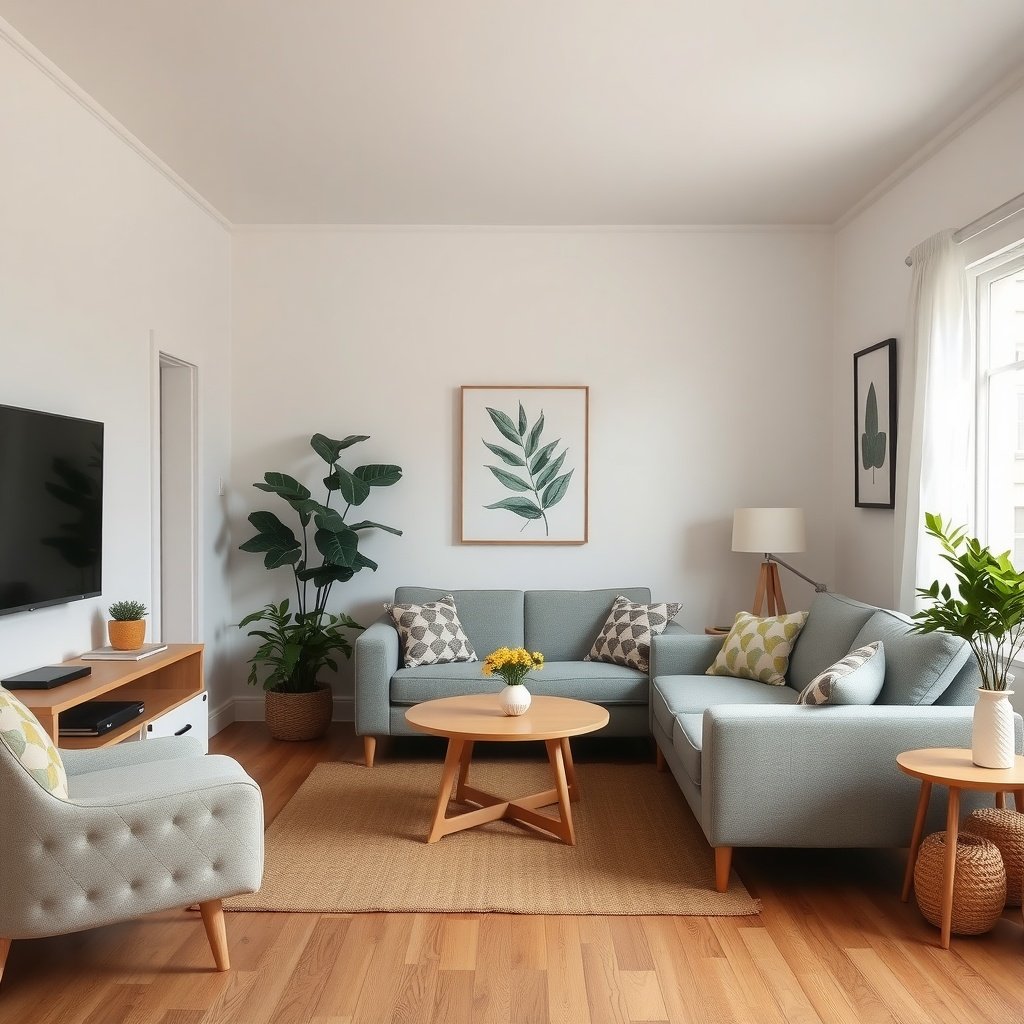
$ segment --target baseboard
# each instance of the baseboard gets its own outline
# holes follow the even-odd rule
[[[226,708],[228,704],[232,704],[232,716],[230,721],[252,722],[264,720],[264,699],[262,695],[236,697],[231,701],[225,703],[222,708]],[[332,721],[354,721],[354,700],[350,697],[334,697]],[[215,731],[211,720],[211,736]],[[229,724],[226,720],[224,725]]]
[[[209,716],[209,736],[214,736],[236,720],[235,709],[235,701],[232,697],[223,702],[215,709],[211,709]]]

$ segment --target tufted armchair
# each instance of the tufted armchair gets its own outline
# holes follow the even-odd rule
[[[60,799],[44,789],[0,742],[0,978],[12,939],[52,936],[125,920],[154,912],[198,903],[218,970],[228,970],[229,963],[222,898],[259,889],[263,865],[263,809],[260,789],[235,760],[224,756],[204,756],[197,740],[172,737],[125,743],[98,750],[61,750],[68,777],[69,800]]]

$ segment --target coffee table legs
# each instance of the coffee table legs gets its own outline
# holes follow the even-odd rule
[[[570,845],[576,843],[570,803],[579,799],[579,790],[568,738],[545,741],[556,788],[511,800],[507,800],[476,789],[468,784],[468,778],[474,742],[451,738],[449,742],[442,773],[439,793],[427,842],[434,843],[446,835],[500,819],[531,826]],[[455,796],[458,801],[477,805],[474,810],[447,817],[446,813],[453,786],[457,782]],[[537,811],[542,806],[558,803],[560,817],[555,818]]]
[[[944,866],[941,938],[941,947],[948,950],[950,943],[953,893],[955,871],[959,819],[960,789],[949,787],[946,835],[946,862]]]
[[[901,898],[903,903],[908,901],[913,883],[914,870],[918,853],[921,845],[925,823],[927,817],[932,783],[926,780],[921,782],[921,788],[913,830]]]

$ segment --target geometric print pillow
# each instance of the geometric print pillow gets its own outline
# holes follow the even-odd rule
[[[400,636],[406,668],[435,664],[478,661],[475,651],[459,620],[453,595],[446,595],[436,601],[423,604],[384,604],[385,609],[391,617]]]
[[[800,693],[797,703],[803,705],[858,705],[865,706],[873,704],[882,690],[885,676],[885,660],[884,647],[882,641],[876,641],[848,653],[844,658],[822,671]]]
[[[0,741],[43,788],[62,800],[69,800],[67,775],[57,749],[36,718],[23,703],[7,690],[0,688]]]
[[[682,607],[681,603],[641,604],[620,595],[615,599],[607,619],[585,660],[616,664],[648,672],[652,637],[661,634]]]
[[[793,646],[808,617],[807,611],[764,618],[760,618],[746,612],[737,613],[733,626],[713,664],[706,671],[706,675],[718,675],[757,680],[770,685],[780,686],[785,684],[785,676]]]

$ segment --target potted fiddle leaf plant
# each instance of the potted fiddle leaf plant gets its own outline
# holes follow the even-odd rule
[[[988,768],[1012,768],[1015,754],[1013,711],[1009,699],[1014,676],[1008,671],[1024,644],[1024,574],[1011,564],[1008,553],[994,554],[976,538],[969,538],[965,527],[954,528],[938,515],[925,514],[926,533],[939,542],[943,549],[942,557],[952,568],[957,581],[955,594],[951,586],[937,581],[916,591],[930,605],[914,615],[914,632],[925,633],[944,631],[964,639],[971,648],[979,666],[982,683],[974,713],[972,735],[972,757],[976,766]]]
[[[295,597],[272,602],[244,617],[239,628],[260,624],[247,634],[261,641],[250,660],[249,684],[261,683],[266,693],[265,718],[272,736],[282,740],[307,740],[323,735],[331,722],[333,702],[331,688],[320,676],[325,669],[338,670],[337,656],[352,657],[351,633],[364,628],[347,614],[327,611],[334,585],[345,583],[363,569],[377,570],[378,564],[358,550],[365,531],[380,530],[400,536],[403,531],[371,520],[349,521],[349,513],[363,504],[375,488],[390,486],[401,480],[402,470],[397,465],[371,464],[348,470],[340,462],[341,452],[369,438],[364,435],[351,435],[339,441],[317,432],[309,443],[328,468],[324,501],[313,498],[310,489],[288,474],[269,472],[254,487],[279,497],[291,508],[300,528],[299,535],[270,511],[255,511],[247,517],[258,533],[240,546],[240,550],[262,554],[268,571],[287,566],[293,577]]]

